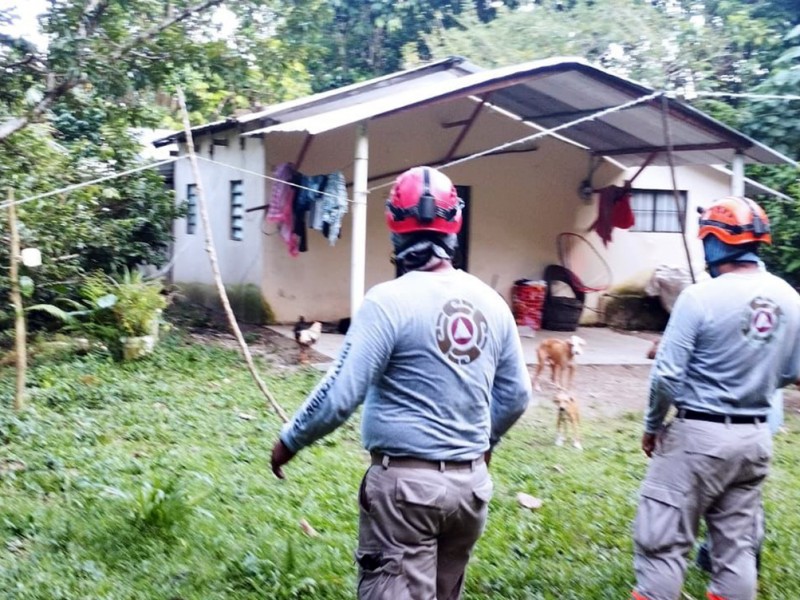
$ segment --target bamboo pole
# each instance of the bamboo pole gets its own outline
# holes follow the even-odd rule
[[[269,403],[284,423],[288,422],[288,417],[282,408],[276,401],[257,372],[251,354],[242,334],[232,310],[220,273],[201,176],[194,149],[194,145],[189,118],[182,89],[178,88],[178,96],[186,138],[186,143],[196,187],[199,211],[205,234],[205,249],[208,255],[217,290],[230,326],[243,354],[251,375]]]
[[[7,196],[10,239],[10,298],[15,312],[15,342],[16,364],[16,388],[13,407],[17,412],[25,407],[25,396],[27,361],[26,338],[26,327],[21,293],[19,285],[19,266],[20,244],[13,189],[9,188]]]

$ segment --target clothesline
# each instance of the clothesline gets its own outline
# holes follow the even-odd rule
[[[657,91],[617,106],[611,107],[554,127],[549,129],[543,130],[531,135],[487,149],[472,154],[452,161],[437,167],[441,170],[497,152],[507,149],[514,146],[541,138],[584,122],[593,120],[631,107],[648,101],[663,95],[664,91]],[[393,185],[393,182],[388,182],[369,189],[368,193]]]
[[[790,94],[766,94],[744,93],[714,92],[694,92],[690,94],[688,93],[681,94],[684,98],[689,99],[694,96],[701,97],[721,97],[742,98],[758,100],[800,100],[800,95]]]
[[[8,201],[0,203],[0,209],[6,208],[12,205],[20,205],[29,202],[42,199],[56,195],[74,191],[93,185],[122,177],[138,172],[168,164],[173,163],[188,157],[182,156],[137,167],[123,172],[105,176],[85,182],[74,184],[48,192],[12,201]]]
[[[495,147],[483,150],[439,166],[443,170],[520,144],[538,139],[587,121],[594,120],[648,101],[668,92],[658,91],[620,105],[602,110],[580,118]],[[48,192],[12,201],[0,202],[0,209],[4,209],[11,205],[18,205],[73,191],[149,169],[177,162],[188,157],[186,155],[177,157],[145,165],[85,182],[74,184]],[[800,95],[715,92],[695,92],[691,94],[675,94],[670,91],[670,95],[679,95],[688,99],[692,97],[728,97],[767,100],[800,100]],[[304,189],[325,196],[333,196],[326,192],[312,189],[293,182],[218,161],[197,155],[198,159],[257,177],[275,182],[281,182],[299,189]],[[393,180],[368,189],[367,194],[393,185]],[[355,203],[353,199],[347,198],[347,203]]]
[[[198,159],[214,164],[232,169],[237,171],[264,179],[285,184],[298,189],[312,192],[319,195],[331,197],[337,197],[336,195],[298,184],[292,181],[279,178],[232,165],[224,163],[205,157],[197,156]],[[348,198],[347,201],[353,203],[354,201]]]

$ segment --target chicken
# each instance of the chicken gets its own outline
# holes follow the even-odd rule
[[[308,364],[308,349],[320,339],[322,330],[322,322],[316,321],[310,323],[306,321],[303,316],[300,316],[299,321],[295,323],[293,330],[295,339],[300,349],[298,360],[300,364]]]

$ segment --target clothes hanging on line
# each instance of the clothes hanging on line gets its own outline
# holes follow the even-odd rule
[[[336,172],[329,175],[325,189],[326,195],[322,197],[321,207],[318,204],[318,209],[321,208],[322,215],[321,220],[323,224],[322,230],[332,247],[340,236],[341,226],[344,216],[348,210],[348,201],[345,178],[341,172]]]
[[[341,172],[309,176],[297,171],[292,163],[283,163],[275,169],[270,203],[266,215],[266,221],[278,224],[280,234],[292,257],[308,250],[307,227],[320,231],[332,247],[340,236],[343,219],[348,210],[348,201],[345,177]]]
[[[299,178],[299,188],[296,195],[293,208],[294,218],[294,233],[298,236],[299,244],[299,252],[305,252],[308,250],[307,239],[307,216],[318,204],[324,196],[323,193],[329,177],[325,175],[306,176],[301,174]]]
[[[277,166],[272,174],[274,178],[269,206],[266,213],[266,222],[277,223],[279,232],[291,256],[297,256],[299,252],[300,240],[294,232],[295,227],[294,220],[294,203],[296,188],[291,184],[296,183],[299,174],[295,169],[293,164],[287,162]]]
[[[614,228],[628,229],[635,224],[635,217],[630,205],[631,195],[631,190],[628,185],[621,187],[612,185],[598,190],[599,201],[598,206],[598,217],[590,227],[589,231],[595,230],[606,247],[612,239],[612,233]]]

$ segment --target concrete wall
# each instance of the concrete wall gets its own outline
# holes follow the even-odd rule
[[[588,170],[588,158],[582,149],[561,140],[547,138],[537,141],[537,149],[472,160],[445,170],[457,185],[471,186],[471,208],[469,270],[509,298],[513,282],[521,277],[540,278],[545,266],[557,259],[555,240],[560,231],[572,231],[584,205],[577,191]],[[292,259],[277,234],[266,238],[264,249],[264,293],[279,320],[294,320],[299,315],[328,320],[349,316],[350,246],[351,221],[346,218],[341,239],[331,248],[318,232],[309,232],[309,251]],[[443,125],[468,118],[476,104],[466,100],[408,112],[370,122],[370,177],[438,160],[447,154],[462,129]],[[372,190],[368,198],[366,288],[394,277],[394,267],[390,264],[391,248],[384,219],[384,205],[393,176],[371,182]],[[355,140],[354,127],[316,136],[300,168],[306,175],[342,170],[350,181]],[[455,155],[462,156],[536,133],[535,129],[485,108]],[[303,135],[277,134],[267,137],[267,157],[269,170],[284,161],[297,159]],[[607,164],[596,173],[595,182],[610,183],[622,170]]]
[[[614,229],[613,242],[606,248],[595,234],[585,232],[597,215],[597,198],[586,203],[577,193],[590,165],[584,149],[552,136],[537,140],[535,150],[479,158],[445,169],[456,185],[471,186],[471,204],[469,270],[509,299],[513,282],[520,278],[541,278],[546,265],[559,262],[555,237],[561,232],[576,232],[585,235],[612,267],[613,285],[643,285],[658,264],[686,265],[680,233],[640,233]],[[278,322],[295,321],[300,314],[309,319],[334,320],[350,315],[351,214],[345,216],[340,240],[332,247],[319,231],[308,231],[309,252],[291,258],[274,224],[262,225],[263,210],[247,216],[244,242],[231,242],[228,233],[228,180],[241,177],[245,181],[246,207],[267,203],[272,183],[216,167],[206,170],[214,208],[215,233],[225,280],[230,283],[258,282]],[[366,276],[366,288],[394,277],[389,239],[384,219],[384,203],[395,175],[376,177],[420,164],[430,163],[446,157],[462,128],[448,125],[469,118],[476,104],[466,99],[377,119],[369,123],[371,191],[368,198]],[[215,147],[215,159],[270,174],[280,162],[297,161],[306,134],[270,134],[263,140],[248,137],[245,152],[232,137],[227,148]],[[315,136],[299,169],[308,175],[342,171],[348,181],[352,180],[355,128],[348,127]],[[693,259],[701,269],[703,252],[696,238],[695,206],[729,193],[729,177],[708,167],[685,167],[678,169],[678,188],[688,191],[688,238]],[[463,156],[536,133],[533,128],[485,107],[454,156]],[[211,281],[200,230],[193,236],[185,236],[185,220],[176,223],[178,252],[187,238],[193,238],[175,268],[175,281]],[[639,176],[633,187],[651,189],[672,189],[668,168],[650,167]],[[595,188],[624,181],[624,170],[607,161],[594,174],[592,182]],[[185,200],[188,161],[176,169],[177,198]],[[588,306],[598,306],[600,294],[589,294]],[[584,311],[584,322],[591,322],[595,313]],[[201,155],[208,156],[208,140],[204,140]]]
[[[198,138],[195,143],[199,145],[198,156],[213,159],[218,165],[202,159],[198,161],[207,202],[220,269],[224,282],[230,285],[250,283],[261,285],[262,265],[262,229],[264,210],[244,214],[244,240],[236,241],[231,239],[230,202],[230,182],[237,179],[243,181],[244,208],[265,205],[265,180],[260,176],[236,170],[227,166],[238,167],[254,173],[263,173],[264,152],[262,139],[246,138],[243,149],[235,130],[220,134]],[[186,218],[178,219],[174,225],[175,244],[173,254],[176,258],[171,275],[173,281],[207,284],[214,282],[205,246],[204,228],[198,211],[197,224],[194,234],[187,234]],[[178,203],[187,200],[187,185],[195,182],[189,159],[177,161],[175,168],[175,192]],[[211,155],[212,139],[226,139],[228,146],[214,145]]]

